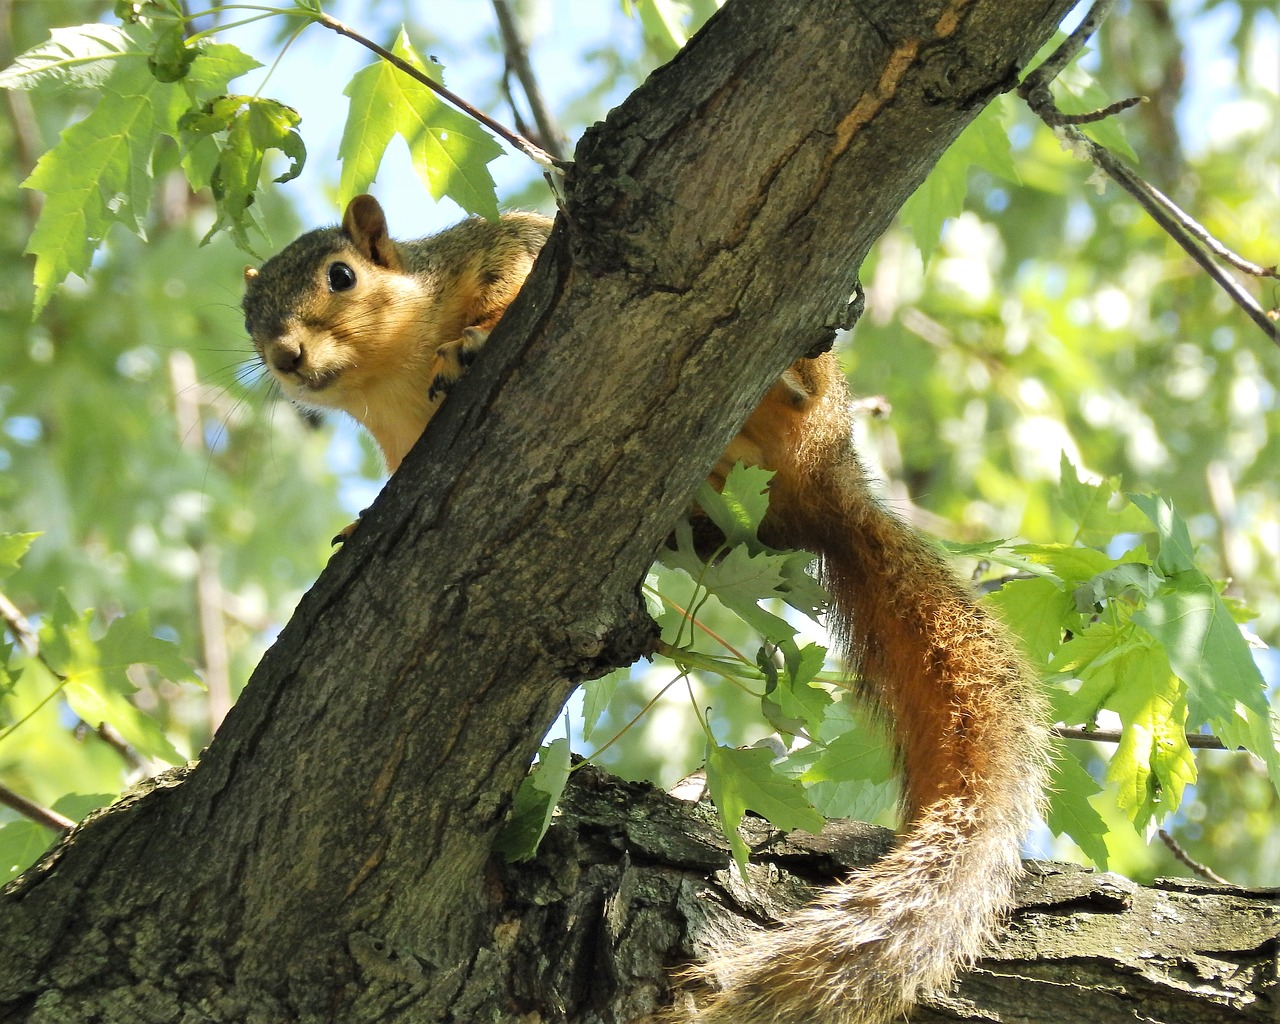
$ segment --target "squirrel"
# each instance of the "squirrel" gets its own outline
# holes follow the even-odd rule
[[[360,194],[348,203],[341,226],[308,231],[258,269],[246,267],[243,306],[246,327],[262,362],[287,395],[302,406],[345,410],[369,432],[381,451],[389,474],[395,471],[520,288],[548,234],[551,222],[533,213],[508,213],[497,223],[474,217],[427,239],[396,243],[388,234],[384,212],[374,196]]]
[[[778,548],[805,548],[821,556],[820,576],[831,597],[830,626],[865,697],[890,723],[902,772],[905,835],[892,853],[823,894],[776,929],[727,938],[692,970],[699,993],[661,1018],[673,1024],[879,1024],[900,1018],[918,998],[949,986],[960,966],[971,964],[1011,904],[1021,841],[1040,809],[1049,759],[1042,697],[1011,636],[958,579],[937,549],[874,499],[853,444],[849,390],[836,356],[829,352],[797,360],[775,382],[721,457],[708,479],[718,488],[738,461],[774,471],[761,539]],[[341,227],[309,231],[245,278],[244,321],[265,366],[288,395],[304,405],[341,408],[366,427],[394,471],[520,287],[550,230],[550,220],[515,212],[494,223],[473,218],[425,240],[394,242],[379,202],[364,194],[349,203]]]

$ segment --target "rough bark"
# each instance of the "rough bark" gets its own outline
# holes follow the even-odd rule
[[[536,862],[498,872],[506,898],[493,932],[495,987],[508,989],[521,1009],[563,1005],[566,1018],[584,1024],[616,1021],[616,1010],[642,1012],[664,995],[671,968],[697,954],[697,936],[725,927],[770,925],[807,900],[813,885],[827,884],[886,852],[894,837],[885,829],[851,823],[829,823],[821,836],[780,835],[758,820],[745,826],[754,854],[745,879],[733,868],[712,807],[683,802],[643,784],[624,783],[587,768],[576,773]],[[1168,878],[1146,888],[1114,874],[1094,873],[1073,865],[1028,862],[1015,913],[1005,934],[946,996],[915,1009],[912,1022],[979,1021],[1109,1024],[1139,1020],[1153,1024],[1272,1024],[1280,1012],[1280,893]]]
[[[517,304],[356,533],[307,596],[195,769],[160,780],[88,822],[0,899],[0,1019],[17,1021],[242,1022],[510,1020],[521,1000],[489,979],[504,951],[493,923],[506,891],[493,876],[488,851],[535,747],[577,682],[647,652],[653,634],[635,592],[653,553],[723,445],[786,363],[825,342],[844,320],[857,266],[889,218],[968,121],[1013,79],[1070,6],[1070,0],[959,0],[943,3],[732,0],[689,47],[581,142],[567,188],[566,213]],[[565,1008],[548,1002],[538,1013],[559,1020]]]

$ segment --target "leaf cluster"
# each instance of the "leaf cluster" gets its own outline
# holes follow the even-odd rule
[[[174,643],[155,636],[145,610],[118,616],[96,629],[94,611],[76,612],[63,593],[57,593],[33,637],[0,646],[0,763],[5,775],[40,764],[58,763],[65,787],[54,785],[59,794],[53,810],[74,809],[76,818],[113,799],[114,793],[82,792],[83,781],[101,775],[97,766],[106,760],[118,781],[145,763],[176,765],[186,760],[168,739],[158,720],[138,707],[133,698],[141,691],[140,680],[153,689],[159,682],[200,684]],[[31,821],[16,821],[0,825],[0,882],[7,879],[30,863],[33,844],[40,853],[50,836]],[[0,581],[13,574],[37,534],[0,534]],[[25,787],[36,791],[49,788],[47,779],[44,785]]]
[[[1053,833],[1069,837],[1100,866],[1108,863],[1107,824],[1095,805],[1100,799],[1119,810],[1139,833],[1177,811],[1197,769],[1186,734],[1205,730],[1259,758],[1280,791],[1280,729],[1268,706],[1267,690],[1240,625],[1250,613],[1222,597],[1220,588],[1196,565],[1187,527],[1168,502],[1152,495],[1124,495],[1115,480],[1086,484],[1063,457],[1060,503],[1077,528],[1071,544],[953,544],[954,553],[1015,569],[986,598],[1018,634],[1049,690],[1055,721],[1067,728],[1119,723],[1120,738],[1105,767],[1105,791],[1075,754],[1064,749],[1056,760],[1047,822]],[[705,781],[739,865],[750,854],[736,828],[749,810],[783,829],[818,829],[823,816],[868,816],[893,803],[893,754],[883,734],[859,712],[855,681],[825,670],[826,650],[817,643],[797,644],[798,627],[772,606],[815,618],[826,604],[806,571],[812,555],[768,550],[756,535],[767,508],[767,472],[738,466],[718,493],[704,486],[698,504],[727,540],[706,559],[695,550],[688,521],[682,524],[659,561],[694,585],[691,600],[675,601],[671,579],[658,586],[658,618],[664,625],[665,652],[680,673],[663,691],[696,675],[714,677],[757,702],[757,725],[767,723],[775,738],[744,748],[719,741],[712,724],[716,716],[693,703],[692,714],[705,738]],[[754,659],[734,650],[704,623],[704,611],[713,601],[737,617],[759,637]],[[620,690],[615,675],[586,684],[583,738],[591,740]],[[540,820],[549,821],[549,792],[540,766],[529,784],[541,793]],[[555,777],[561,786],[569,749],[560,746]],[[524,842],[541,836],[535,823],[521,833]]]
[[[1251,613],[1220,595],[1221,588],[1196,565],[1187,527],[1168,501],[1153,495],[1122,494],[1115,479],[1095,484],[1082,482],[1063,458],[1062,505],[1078,525],[1078,537],[1098,544],[1016,544],[1007,550],[1027,570],[1000,586],[990,599],[1022,639],[1030,657],[1049,683],[1055,718],[1061,725],[1089,729],[1118,721],[1121,735],[1104,772],[1110,796],[1137,831],[1143,832],[1179,809],[1185,789],[1198,775],[1187,733],[1206,732],[1261,759],[1274,786],[1280,791],[1280,731],[1270,709],[1266,686],[1241,627]],[[1096,863],[1107,863],[1104,820],[1084,803],[1098,788],[1073,758],[1059,759],[1048,824],[1056,832],[1068,834]],[[1111,555],[1108,551],[1145,535],[1146,542]]]
[[[152,194],[169,171],[179,167],[193,191],[210,187],[218,214],[205,239],[225,229],[245,251],[253,253],[252,235],[266,236],[254,202],[263,168],[276,150],[290,162],[272,181],[286,183],[301,174],[307,157],[297,112],[284,103],[257,95],[228,93],[229,82],[263,66],[231,43],[212,41],[208,32],[186,35],[190,19],[176,3],[118,3],[122,26],[95,24],[53,29],[48,41],[24,52],[0,76],[0,88],[64,93],[70,89],[93,95],[94,103],[41,158],[23,185],[47,196],[26,250],[35,256],[35,311],[45,308],[56,286],[70,274],[84,275],[113,223],[144,238]],[[503,152],[491,135],[469,118],[446,106],[430,89],[380,59],[355,76],[346,90],[350,103],[340,151],[344,200],[369,188],[392,137],[403,137],[422,181],[436,200],[449,195],[467,212],[497,217],[496,186],[485,165]],[[440,80],[438,64],[430,72],[401,28],[391,52],[414,69]],[[297,1],[291,9],[261,8],[265,16],[303,16],[302,28],[325,20],[318,3]]]

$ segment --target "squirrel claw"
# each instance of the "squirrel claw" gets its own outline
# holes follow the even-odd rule
[[[354,534],[360,523],[360,519],[359,518],[345,527],[336,535],[331,540],[331,546],[335,546],[345,543]]]

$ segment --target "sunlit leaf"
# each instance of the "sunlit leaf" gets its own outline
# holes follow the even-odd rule
[[[351,100],[339,152],[342,163],[339,191],[341,204],[371,187],[389,141],[399,134],[408,145],[416,172],[436,201],[447,196],[468,212],[496,219],[498,213],[495,187],[486,165],[502,153],[501,147],[475,121],[445,104],[431,89],[381,59],[355,74],[344,92]],[[420,71],[439,81],[440,68],[428,68],[415,51],[402,28],[391,51]]]
[[[7,79],[8,84],[41,84],[61,78],[94,88],[96,101],[84,118],[63,130],[58,144],[43,154],[23,186],[45,192],[45,202],[26,249],[35,256],[36,312],[48,302],[55,286],[71,273],[82,275],[114,222],[142,235],[152,191],[152,160],[162,136],[177,136],[177,118],[197,99],[255,63],[228,45],[215,47],[208,66],[202,66],[202,55],[196,51],[181,81],[159,82],[148,65],[157,36],[140,24],[105,32],[101,26],[85,26],[23,56],[27,63]]]

